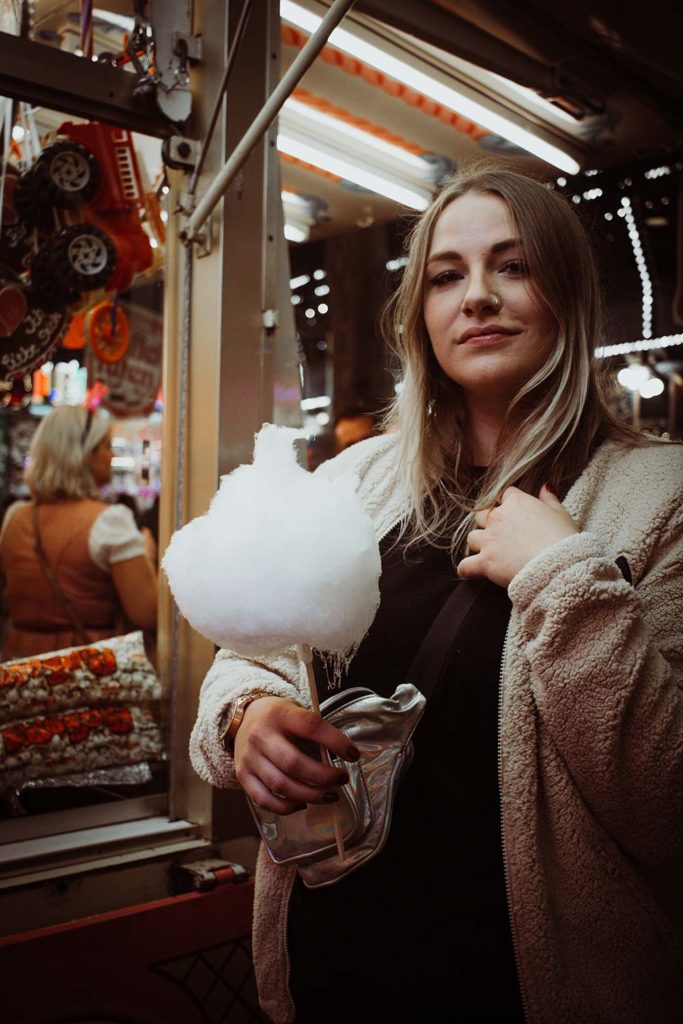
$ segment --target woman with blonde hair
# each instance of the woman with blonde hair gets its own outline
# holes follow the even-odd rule
[[[0,568],[5,578],[5,597],[12,624],[3,644],[3,658],[16,658],[104,639],[126,628],[125,622],[143,629],[153,629],[156,623],[156,580],[155,557],[151,537],[137,529],[131,510],[123,505],[108,505],[100,499],[100,488],[111,481],[111,425],[103,413],[72,406],[57,407],[42,421],[32,440],[25,476],[32,500],[16,502],[7,509],[0,538]]]
[[[380,543],[382,571],[378,614],[343,679],[343,687],[368,686],[389,697],[405,676],[433,619],[463,579],[483,580],[479,596],[452,640],[449,660],[414,735],[415,758],[399,789],[387,845],[374,859],[328,888],[306,889],[296,871],[259,856],[254,921],[254,957],[262,1007],[276,1024],[380,1020],[552,1024],[665,1024],[683,1019],[681,865],[683,861],[683,574],[683,454],[681,446],[647,439],[613,417],[602,394],[593,352],[601,342],[600,292],[590,245],[573,211],[550,189],[514,171],[477,167],[449,182],[411,232],[405,273],[385,320],[403,366],[403,386],[388,417],[391,433],[359,443],[317,470],[328,478],[352,472]],[[308,757],[300,741],[320,743],[346,762],[355,757],[345,736],[309,709],[304,674],[292,650],[258,664],[220,650],[203,687],[190,752],[197,773],[217,787],[240,784],[255,803],[278,814],[293,814],[303,804],[334,803],[346,772]],[[318,664],[319,691],[324,696],[327,676]]]

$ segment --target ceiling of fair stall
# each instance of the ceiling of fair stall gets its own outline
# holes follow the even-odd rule
[[[683,126],[683,74],[679,51],[683,27],[683,8],[658,1],[638,8],[611,0],[577,0],[571,4],[550,5],[539,0],[480,0],[358,0],[341,26],[361,43],[379,50],[421,79],[400,81],[368,60],[329,44],[299,85],[294,97],[299,106],[282,114],[280,133],[322,145],[325,150],[392,177],[392,165],[400,185],[420,183],[417,191],[427,196],[443,175],[463,163],[484,154],[511,161],[546,180],[572,176],[543,157],[536,156],[420,86],[426,79],[459,91],[565,153],[576,171],[616,168],[642,159],[677,159]],[[288,153],[280,146],[288,215],[303,226],[308,238],[315,239],[394,219],[406,212],[406,206]],[[32,38],[73,50],[78,46],[80,4],[61,0],[37,0],[32,6]],[[305,16],[323,15],[328,5],[318,0],[282,2],[282,71],[291,64],[308,37]],[[389,151],[372,160],[364,146],[310,118],[320,113],[413,157],[413,165],[401,170]],[[123,28],[95,19],[95,52],[120,46]],[[96,9],[131,19],[134,12],[133,0],[101,0]],[[257,1],[250,17],[263,16]]]
[[[511,4],[497,0],[358,0],[344,24],[365,42],[374,43],[416,71],[475,96],[489,108],[550,141],[574,158],[580,171],[615,168],[649,158],[660,160],[678,157],[683,125],[683,72],[679,52],[683,10],[660,2],[633,10],[611,0],[580,0],[576,3],[556,5],[527,0]],[[302,100],[422,156],[432,164],[434,177],[476,157],[495,155],[547,180],[572,176],[548,161],[529,154],[499,133],[461,114],[407,84],[398,85],[389,75],[333,46],[328,46],[300,85]],[[402,211],[398,204],[332,179],[284,156],[284,187],[318,198],[313,238],[394,217]],[[293,60],[307,36],[289,17],[283,4],[282,53],[284,67]],[[315,0],[297,0],[297,6],[320,14],[325,6]]]
[[[352,251],[370,265],[374,243],[376,270],[400,273],[402,241],[411,214],[425,206],[445,176],[477,158],[488,157],[531,174],[568,196],[589,230],[601,270],[610,317],[603,355],[647,360],[670,381],[668,430],[675,429],[673,382],[683,388],[683,363],[675,358],[683,341],[683,263],[680,244],[683,119],[683,66],[679,53],[683,29],[683,7],[659,0],[638,7],[613,0],[581,0],[560,4],[529,0],[358,0],[286,103],[277,122],[286,236],[293,243],[289,256],[294,280],[309,280],[315,300],[292,295],[297,325],[310,369],[319,356],[321,383],[309,386],[322,395],[329,352],[321,333],[328,299],[315,306],[324,286],[316,281],[324,254]],[[89,8],[85,0],[0,0],[0,28],[18,12],[23,15],[24,35],[41,44],[78,54],[82,45],[82,11]],[[92,59],[116,64],[137,9],[146,17],[155,6],[132,0],[94,0]],[[330,6],[331,0],[279,0],[282,74],[289,68]],[[135,141],[154,188],[163,186],[159,136],[192,132],[195,119],[175,125],[162,117],[148,92],[149,137],[138,134]],[[266,37],[266,2],[252,0],[250,18],[257,38]],[[62,115],[33,107],[38,132],[57,129]],[[154,0],[164,12],[187,9],[187,0]],[[46,88],[33,103],[50,103],[52,80]],[[237,0],[223,0],[235,8],[235,24],[243,5]],[[61,55],[49,66],[75,66]],[[127,77],[127,70],[106,68],[106,74]],[[125,98],[116,111],[130,112]]]

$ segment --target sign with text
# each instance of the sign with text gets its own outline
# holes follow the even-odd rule
[[[120,302],[129,323],[130,333],[129,345],[124,357],[119,362],[105,362],[97,358],[88,346],[87,353],[88,385],[91,389],[97,381],[108,389],[102,405],[114,415],[120,417],[146,415],[152,411],[160,388],[163,339],[162,318],[159,313],[131,303]]]
[[[33,292],[11,274],[10,269],[0,270],[0,379],[5,380],[17,379],[39,367],[50,356],[64,334],[71,317],[64,309],[47,311]]]

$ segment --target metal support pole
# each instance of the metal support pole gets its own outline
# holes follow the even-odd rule
[[[335,0],[316,31],[310,38],[269,98],[194,211],[180,237],[187,244],[197,239],[200,230],[266,130],[275,118],[286,100],[327,42],[331,33],[343,18],[355,0]]]
[[[187,188],[187,195],[191,197],[195,194],[197,183],[203,169],[208,149],[211,142],[235,60],[244,31],[251,9],[252,0],[246,0],[229,51],[223,76],[203,141],[201,150]]]

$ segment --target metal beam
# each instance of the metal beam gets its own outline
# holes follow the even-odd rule
[[[137,76],[122,69],[90,61],[58,49],[0,32],[0,95],[65,112],[72,115],[116,124],[132,131],[163,138],[177,133],[177,127],[158,111],[153,94],[135,95]]]

